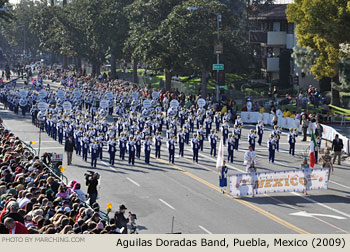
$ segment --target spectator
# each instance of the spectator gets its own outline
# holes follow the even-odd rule
[[[343,142],[341,138],[340,140],[338,133],[337,135],[336,133],[335,138],[332,143],[332,149],[334,152],[333,164],[334,164],[338,156],[338,165],[341,165],[341,157],[343,146]]]
[[[322,162],[322,168],[329,168],[328,180],[330,177],[330,173],[333,172],[333,167],[332,158],[328,149],[326,150],[324,155],[320,157],[319,161]]]
[[[290,111],[288,109],[287,107],[283,113],[283,117],[290,117],[291,115]]]
[[[126,205],[120,205],[119,210],[119,211],[115,213],[115,217],[114,217],[116,222],[117,228],[119,228],[123,234],[127,234],[127,224],[129,221],[129,219],[124,217],[124,214],[127,209],[125,206]],[[122,229],[124,230],[121,230]]]
[[[66,138],[65,145],[64,149],[67,154],[67,165],[71,165],[72,161],[73,150],[75,150],[75,142],[73,141],[73,137],[71,134],[67,140]]]
[[[322,140],[323,128],[319,121],[317,121],[316,124],[315,134],[316,138],[318,135]]]
[[[31,193],[27,192],[24,198],[20,201],[19,206],[22,210],[31,200],[32,196],[32,195]]]
[[[87,176],[86,179],[86,186],[88,187],[87,191],[89,196],[89,201],[90,205],[91,205],[96,202],[96,201],[98,194],[97,190],[98,180],[98,175],[99,174],[95,173],[91,176]]]
[[[306,141],[307,139],[307,133],[309,122],[305,114],[303,114],[302,117],[301,122],[303,137],[302,141]]]
[[[8,217],[4,220],[4,224],[9,231],[9,234],[27,234],[29,233],[27,227],[26,229],[25,225],[19,222],[14,220],[13,218],[9,217]]]
[[[273,116],[272,121],[273,126],[276,126],[278,122],[278,117],[276,113],[277,112],[273,112]]]
[[[308,161],[307,157],[304,157],[303,163],[302,163],[300,168],[303,169],[309,169],[310,167],[308,163]],[[303,190],[302,193],[306,195],[307,195],[307,194],[306,190]]]
[[[8,217],[10,217],[16,221],[23,223],[24,223],[24,219],[23,216],[18,213],[19,207],[18,203],[16,201],[12,201],[10,202],[9,202],[6,208],[8,209],[8,212],[2,216],[2,221],[6,219]]]
[[[113,230],[107,228],[102,224],[98,204],[93,205],[94,209],[88,208],[83,207],[81,203],[84,199],[84,195],[80,189],[80,183],[75,181],[70,184],[72,190],[67,190],[65,185],[60,183],[43,164],[42,160],[32,155],[29,150],[23,147],[21,141],[6,130],[0,125],[0,157],[2,165],[0,168],[0,234],[52,234],[61,233],[63,234],[88,232],[93,233],[113,233]],[[97,214],[93,215],[95,210]],[[85,222],[90,219],[89,223]]]

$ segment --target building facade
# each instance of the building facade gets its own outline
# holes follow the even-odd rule
[[[249,39],[250,43],[259,45],[255,52],[256,58],[261,61],[261,68],[262,78],[266,80],[269,83],[273,82],[280,79],[280,70],[282,58],[292,54],[293,49],[296,45],[295,24],[287,22],[286,13],[287,4],[275,4],[266,7],[256,15],[249,18],[254,23],[254,29],[250,30],[249,35]],[[310,85],[318,87],[318,81],[314,79],[314,76],[305,74],[296,65],[293,58],[290,58],[289,77],[290,85],[294,85],[295,89],[301,88],[302,89],[306,89]]]

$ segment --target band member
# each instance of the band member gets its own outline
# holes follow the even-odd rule
[[[167,145],[168,145],[169,157],[169,163],[170,163],[174,164],[175,150],[176,136],[173,136],[172,138],[168,140]]]
[[[212,130],[210,136],[209,135],[210,149],[210,155],[216,157],[216,146],[218,138],[218,137],[214,130]]]
[[[183,157],[184,155],[184,147],[186,136],[186,135],[183,131],[182,129],[181,129],[178,134],[177,141],[178,141],[179,149],[179,156]]]
[[[258,136],[258,144],[261,145],[262,143],[263,134],[264,130],[264,126],[262,121],[258,121],[258,124],[256,125],[256,129]]]
[[[224,193],[224,189],[227,185],[227,179],[228,167],[226,166],[226,162],[224,159],[222,167],[221,166],[220,171],[219,182],[222,193]]]
[[[109,163],[110,164],[113,166],[114,165],[115,157],[116,149],[116,145],[115,138],[112,138],[107,142],[108,146],[108,152],[110,156]]]
[[[235,144],[235,137],[237,136],[230,134],[229,133],[228,144],[228,158],[227,158],[229,162],[233,163],[234,154]]]
[[[222,131],[223,141],[223,145],[226,145],[226,139],[228,138],[229,126],[227,121],[225,121],[225,122],[222,126]]]
[[[160,158],[161,149],[162,139],[161,132],[157,132],[156,136],[154,137],[155,151],[155,156],[156,158]]]
[[[290,127],[288,136],[289,150],[289,155],[290,155],[294,156],[295,152],[295,146],[297,134],[295,131],[294,133],[292,127],[291,129]]]
[[[255,143],[256,135],[254,130],[252,129],[250,132],[249,136],[248,134],[248,142],[250,146],[252,146],[254,152],[255,150]]]
[[[91,167],[92,167],[96,168],[98,155],[99,141],[97,141],[95,140],[91,145]]]
[[[151,147],[152,143],[151,141],[152,137],[151,136],[147,136],[144,142],[144,147],[145,159],[145,163],[149,164],[150,163],[150,159]]]
[[[193,153],[193,162],[194,160],[197,164],[198,162],[198,154],[200,146],[199,145],[199,140],[197,134],[194,134],[192,139],[191,142]]]
[[[256,172],[256,154],[254,150],[253,152],[253,147],[251,146],[249,146],[249,150],[245,153],[244,158],[244,163],[246,166],[246,172]]]
[[[275,157],[276,143],[276,139],[274,135],[275,134],[271,134],[269,139],[268,142],[269,159],[269,163],[270,162],[274,163]]]
[[[134,165],[135,159],[135,150],[136,138],[135,138],[131,136],[130,137],[128,143],[128,155],[129,153],[128,163]]]

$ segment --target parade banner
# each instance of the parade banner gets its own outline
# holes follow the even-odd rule
[[[311,190],[328,189],[328,176],[329,170],[319,168],[317,169],[303,169],[269,172],[244,173],[238,174],[230,175],[229,180],[229,184],[230,194],[233,196],[246,196],[260,194],[291,192],[299,192]]]

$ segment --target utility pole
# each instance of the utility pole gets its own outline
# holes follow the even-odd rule
[[[66,55],[63,55],[63,69],[66,69],[68,66],[68,59]],[[63,0],[63,6],[64,8],[67,4],[67,0]]]

